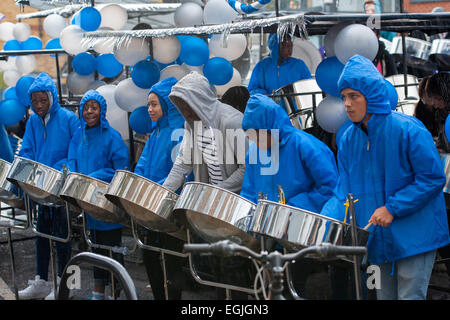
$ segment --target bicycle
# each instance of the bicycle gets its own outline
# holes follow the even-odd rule
[[[243,255],[260,262],[262,265],[255,278],[255,284],[257,277],[263,284],[263,281],[260,275],[262,269],[268,269],[273,282],[269,286],[269,292],[270,300],[287,300],[282,294],[284,288],[283,281],[284,263],[288,263],[307,255],[308,254],[316,254],[320,259],[335,258],[345,255],[365,255],[367,251],[367,247],[349,246],[338,246],[327,243],[302,249],[294,253],[284,254],[277,251],[269,252],[263,251],[259,254],[248,248],[237,244],[229,240],[224,240],[209,244],[184,244],[184,251],[191,253],[205,253],[229,257],[237,255]],[[268,299],[268,297],[265,293],[263,298]]]

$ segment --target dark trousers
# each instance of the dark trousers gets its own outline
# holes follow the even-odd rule
[[[143,258],[147,275],[150,283],[155,300],[165,300],[164,281],[164,276],[162,264],[162,257],[160,252],[143,249]],[[187,261],[186,259],[169,254],[164,254],[167,281],[168,295],[169,300],[180,300],[181,298],[184,281],[183,268]],[[182,252],[184,242],[176,238],[164,233],[155,232],[150,230],[145,230],[143,233],[145,244],[178,252]]]
[[[121,246],[122,234],[122,228],[117,228],[119,229],[105,230],[107,231],[95,230],[90,229],[91,233],[92,242],[96,244],[106,245],[114,247],[115,246]],[[110,283],[111,273],[101,268],[93,267],[94,281],[94,285],[99,286],[105,286]],[[96,248],[92,248],[92,252],[106,256],[110,256],[109,250],[105,249]],[[122,254],[113,252],[112,254],[112,258],[120,263],[124,266],[124,258]],[[114,278],[114,283],[116,291],[120,290],[118,281]]]
[[[39,232],[48,234],[65,239],[68,235],[67,220],[65,208],[66,207],[52,208],[45,206],[39,206],[37,224],[37,229]],[[35,241],[36,247],[36,274],[40,276],[40,278],[46,281],[48,280],[48,273],[50,258],[50,248],[49,239],[37,236]],[[57,264],[57,273],[59,277],[61,277],[65,267],[71,257],[71,241],[66,243],[55,241]]]

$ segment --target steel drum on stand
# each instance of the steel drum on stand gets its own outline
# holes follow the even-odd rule
[[[59,192],[64,183],[65,177],[64,173],[43,164],[24,158],[16,156],[12,164],[7,177],[8,181],[20,188],[33,200],[38,203],[45,206],[55,207],[64,206],[65,202],[59,197]]]
[[[6,178],[11,167],[11,163],[0,159],[0,202],[4,202],[12,207],[19,209],[25,209],[24,201],[18,194],[19,191],[16,186],[7,181]]]
[[[109,200],[121,208],[135,220],[140,224],[154,231],[167,233],[182,240],[186,240],[186,236],[180,225],[177,224],[172,214],[172,210],[178,197],[177,194],[148,179],[128,171],[122,170],[117,170],[114,177],[111,182],[105,196]]]
[[[67,176],[64,185],[59,194],[60,198],[66,201],[72,205],[83,210],[91,216],[103,222],[121,224],[126,226],[130,226],[130,220],[128,215],[123,210],[112,203],[105,198],[105,194],[109,187],[108,183],[83,174],[71,172]]]
[[[200,237],[209,242],[214,242],[227,239],[253,249],[258,249],[260,245],[260,241],[247,232],[256,206],[255,204],[227,190],[204,183],[194,182],[188,182],[184,186],[174,208],[174,214],[177,215],[185,216],[191,227]]]

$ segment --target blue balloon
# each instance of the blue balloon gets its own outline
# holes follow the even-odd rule
[[[193,66],[200,66],[204,64],[208,61],[209,57],[209,49],[207,43],[203,39],[193,36],[186,36],[181,38],[180,45],[181,43],[181,48],[179,58],[180,60],[188,65]]]
[[[103,54],[98,56],[97,59],[97,70],[102,76],[110,78],[113,78],[117,76],[121,73],[123,69],[123,65],[116,59],[112,53],[107,53],[109,54]]]
[[[338,146],[341,138],[346,129],[352,124],[352,121],[350,120],[348,120],[344,122],[338,130],[336,134],[336,145]]]
[[[450,118],[448,115],[445,122],[445,124],[444,129],[447,140],[449,140],[450,142]]]
[[[5,100],[10,99],[14,99],[18,100],[17,94],[16,92],[16,88],[14,87],[9,87],[4,91],[3,98]]]
[[[35,36],[31,36],[25,41],[21,42],[22,51],[23,50],[41,50],[43,45],[42,41],[37,37]]]
[[[79,25],[79,16],[80,12],[78,12],[74,14],[72,18],[71,23],[73,25]],[[78,20],[78,24],[77,22]]]
[[[392,83],[391,83],[387,80],[385,80],[387,88],[391,110],[396,110],[398,103],[398,94],[396,89]]]
[[[29,75],[25,75],[20,78],[19,79],[16,84],[15,88],[18,99],[22,105],[26,106],[30,106],[31,104],[30,98],[28,94],[28,91],[30,87],[33,83],[35,79],[35,78]]]
[[[88,31],[94,31],[98,29],[101,23],[101,15],[99,11],[95,8],[93,7],[84,7],[79,13],[74,16],[75,22],[75,24],[79,25],[83,30]]]
[[[233,73],[233,66],[229,61],[224,58],[220,57],[215,57],[208,60],[205,64],[203,68],[203,72],[205,76],[211,84],[216,85],[223,85],[227,83],[232,79]]]
[[[340,92],[338,88],[338,81],[341,74],[344,68],[344,64],[339,61],[337,57],[329,57],[321,62],[317,67],[315,75],[316,81],[319,87],[326,93],[330,95],[336,96],[340,96]]]
[[[156,123],[152,121],[148,113],[148,107],[146,106],[141,106],[143,107],[136,108],[131,114],[129,120],[130,127],[136,132],[140,134],[145,134],[149,133],[156,124]]]
[[[20,42],[16,40],[9,40],[4,43],[3,50],[6,51],[17,51],[22,50],[22,47]],[[13,56],[15,55],[10,55]]]
[[[55,38],[48,40],[45,46],[45,49],[62,49],[59,38]],[[56,57],[56,55],[54,54],[49,55],[52,57]]]
[[[97,66],[97,62],[95,57],[91,54],[86,52],[83,52],[78,54],[73,58],[72,62],[72,66],[75,72],[79,74],[84,76],[92,74],[96,70]]]
[[[11,126],[19,122],[24,116],[26,111],[26,107],[17,100],[13,99],[9,99],[7,100],[3,100],[0,104],[0,123],[7,126]]]
[[[132,69],[131,73],[131,77],[134,83],[139,87],[144,89],[148,89],[152,87],[155,83],[159,81],[160,76],[160,72],[157,64],[151,61],[143,60],[135,64]]]

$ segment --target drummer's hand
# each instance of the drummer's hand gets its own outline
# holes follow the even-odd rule
[[[385,206],[379,207],[381,208],[376,209],[369,220],[369,223],[371,223],[374,225],[380,225],[384,227],[385,227],[389,226],[392,222],[394,217],[392,216]]]

